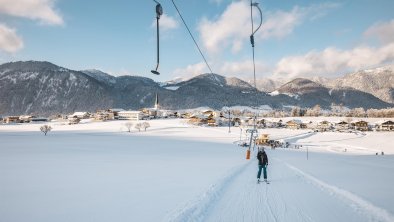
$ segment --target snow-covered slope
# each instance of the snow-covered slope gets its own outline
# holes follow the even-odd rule
[[[99,81],[109,85],[113,85],[116,84],[116,77],[113,76],[103,72],[99,70],[94,69],[90,69],[88,70],[84,70],[80,71],[88,75],[93,78],[97,79]]]
[[[297,105],[301,107],[312,107],[318,104],[322,107],[330,107],[331,104],[343,104],[347,106],[352,108],[363,107],[372,107],[381,108],[390,107],[391,105],[367,93],[351,88],[334,88],[330,89],[320,84],[307,79],[301,78],[297,78],[285,84],[279,88],[275,91],[270,94],[273,95],[278,95],[282,94],[290,96],[298,100],[299,102]]]
[[[246,221],[274,221],[293,222],[316,221],[377,221],[390,222],[394,220],[393,166],[394,155],[394,133],[312,133],[306,130],[264,129],[258,133],[268,133],[271,138],[290,142],[292,148],[296,144],[304,145],[299,149],[285,149],[267,150],[269,160],[268,171],[269,184],[256,184],[257,162],[254,149],[251,160],[245,160],[245,149],[235,145],[234,141],[247,138],[235,127],[230,134],[227,128],[211,128],[190,126],[176,119],[150,121],[151,127],[145,132],[126,132],[124,125],[126,121],[116,121],[100,123],[84,123],[72,126],[50,123],[54,129],[46,136],[42,135],[37,124],[14,125],[0,125],[1,144],[0,149],[0,221],[75,221],[215,221],[231,222]],[[385,149],[386,155],[374,155],[377,149]],[[344,152],[343,148],[348,148],[349,152]],[[386,143],[380,143],[383,137]]]
[[[0,92],[1,96],[0,101],[0,113],[9,115],[28,114],[33,114],[37,115],[46,114],[67,113],[82,110],[89,111],[93,111],[100,108],[111,107],[113,103],[110,97],[110,93],[106,87],[84,73],[63,68],[47,62],[38,62],[31,61],[27,62],[17,62],[0,65]]]

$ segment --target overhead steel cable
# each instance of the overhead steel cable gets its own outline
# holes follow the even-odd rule
[[[204,55],[202,51],[194,37],[189,28],[183,17],[175,3],[174,0],[172,0],[172,2],[176,10],[180,17],[188,32],[196,46],[203,59],[211,74],[213,74],[213,72]],[[221,87],[222,85],[214,76],[214,79],[219,83]]]

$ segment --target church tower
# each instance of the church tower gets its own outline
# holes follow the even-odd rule
[[[156,96],[155,105],[154,107],[157,111],[159,108],[159,98],[157,93],[156,92]]]

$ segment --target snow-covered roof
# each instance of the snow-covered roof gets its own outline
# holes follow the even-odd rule
[[[34,116],[28,115],[23,115],[19,116],[19,118],[32,118]]]
[[[207,117],[205,115],[199,114],[193,114],[189,117],[191,118],[206,119]]]
[[[119,114],[132,114],[143,113],[140,111],[133,111],[129,110],[127,111],[120,111]]]
[[[88,114],[88,112],[75,112],[70,116],[83,116]]]
[[[377,121],[373,124],[380,125],[381,125],[385,123],[394,122],[393,120],[381,120]]]
[[[362,120],[354,120],[350,122],[352,123],[363,122],[367,122],[368,124],[368,121]]]
[[[285,123],[294,122],[297,124],[302,124],[303,123],[302,120],[297,119],[293,119],[288,121]]]
[[[120,108],[114,108],[112,109],[108,109],[111,111],[115,112],[126,111],[124,109]]]

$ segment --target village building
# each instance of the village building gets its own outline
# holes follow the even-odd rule
[[[94,120],[98,121],[102,121],[113,120],[115,119],[114,114],[114,112],[112,112],[109,110],[98,110],[93,116]]]
[[[368,131],[369,129],[368,122],[361,120],[357,121],[353,121],[351,124],[352,126],[355,130],[364,131]]]
[[[137,121],[142,119],[143,115],[144,114],[140,111],[122,111],[118,112],[118,119],[121,120],[133,120]]]
[[[218,118],[213,117],[209,117],[207,120],[207,121],[208,126],[218,126],[219,124]]]
[[[170,110],[160,110],[161,114],[161,117],[166,118],[176,118],[178,113],[176,111]]]
[[[246,117],[242,117],[238,118],[240,119],[240,124],[244,126],[250,126],[248,127],[254,126],[254,118],[250,116]]]
[[[178,113],[178,117],[181,118],[189,119],[193,114],[191,112],[185,111],[179,111]]]
[[[256,120],[256,124],[257,128],[264,128],[266,125],[266,120],[263,118],[257,118]]]
[[[348,130],[349,128],[349,123],[343,120],[342,121],[338,121],[333,124],[335,124],[335,128],[337,131],[341,131]]]
[[[326,120],[321,120],[323,121],[318,121],[316,128],[318,131],[323,132],[327,131],[331,129],[331,124],[330,122]]]
[[[78,124],[79,123],[81,119],[75,116],[71,117],[68,118],[68,123],[69,125]]]
[[[76,117],[80,119],[86,119],[90,118],[90,113],[86,112],[74,112],[74,113],[68,116],[68,118],[73,118],[73,117],[75,118]]]
[[[189,123],[196,125],[203,125],[208,123],[208,119],[205,115],[199,114],[192,114],[189,119]]]
[[[145,119],[152,119],[162,117],[162,113],[161,110],[158,110],[154,108],[144,108],[140,110],[142,112],[144,120]]]
[[[257,139],[256,137],[255,144],[258,145],[267,145],[269,140],[269,134],[261,134]]]
[[[7,116],[9,117],[5,117],[3,120],[4,123],[20,123],[19,116]]]
[[[113,115],[114,119],[118,119],[119,115],[118,113],[122,111],[126,111],[124,109],[118,108],[114,108],[106,110]]]
[[[209,109],[205,109],[207,110],[202,110],[201,113],[206,116],[208,116],[212,118],[217,118],[221,116],[222,115],[221,112]]]
[[[307,130],[308,129],[316,129],[317,125],[318,124],[311,121],[303,121],[303,123]]]
[[[162,110],[161,111],[161,107],[159,103],[159,97],[157,93],[156,94],[155,99],[155,103],[153,108],[144,108],[140,110],[143,114],[143,119],[147,119],[162,118],[167,118],[169,113],[168,111]]]
[[[48,120],[48,118],[42,117],[33,117],[31,120],[31,122],[47,122]]]
[[[270,119],[265,119],[265,126],[268,128],[277,128],[282,127],[282,120]]]
[[[303,127],[303,123],[302,121],[297,119],[292,119],[294,120],[287,121],[286,124],[286,128],[291,129],[299,129]],[[305,127],[306,129],[306,126]]]
[[[33,117],[34,116],[28,115],[21,115],[19,118],[19,119],[21,123],[28,123],[32,121]]]
[[[388,120],[382,120],[384,121],[380,121],[376,123],[376,129],[380,131],[394,131],[394,121]]]

